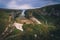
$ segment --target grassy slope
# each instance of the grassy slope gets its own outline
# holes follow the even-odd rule
[[[48,37],[49,37],[49,40],[58,40],[60,38],[60,36],[58,37],[59,34],[58,34],[58,31],[57,30],[55,30],[55,27],[57,27],[58,24],[55,24],[60,22],[58,20],[60,20],[59,17],[55,17],[55,16],[42,15],[42,14],[40,14],[40,12],[37,11],[33,11],[34,15],[36,18],[39,19],[41,22],[45,22],[46,21],[48,22],[48,24],[44,24],[45,23],[41,24],[41,25],[35,24],[35,25],[29,24],[29,25],[27,25],[26,24],[23,27],[24,28],[24,32],[22,32],[16,29],[14,29],[14,31],[9,35],[6,40],[37,40],[38,39],[39,40],[40,39],[40,40],[45,40],[45,37],[47,37],[47,35],[49,31],[49,34]],[[5,12],[2,12],[0,11],[1,14],[0,14],[0,34],[1,34],[1,32],[3,32],[6,26],[4,26],[8,24],[7,20],[8,21],[8,16],[9,14],[7,12],[5,13]],[[37,34],[39,38],[36,39],[34,36],[34,34]],[[16,37],[9,37],[13,35],[20,34],[17,36]],[[55,36],[51,37],[51,34],[50,33],[53,33],[53,35],[56,35],[56,37]],[[39,8],[38,10],[40,10]],[[50,23],[52,23],[51,25]],[[58,34],[58,35],[56,35],[56,34]],[[57,36],[58,38],[56,38]],[[57,33],[55,34],[55,33]],[[36,13],[37,12],[37,13]],[[58,27],[59,28],[59,27]],[[50,32],[51,31],[51,32]],[[59,31],[60,32],[60,31]],[[48,39],[48,38],[47,39]]]

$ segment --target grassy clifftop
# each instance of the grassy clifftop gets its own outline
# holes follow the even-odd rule
[[[4,38],[4,40],[60,40],[60,4],[56,5],[53,5],[40,8],[36,9],[32,9],[26,10],[25,14],[27,14],[26,17],[28,17],[31,12],[32,14],[32,16],[36,17],[38,20],[42,22],[42,24],[38,25],[40,24],[33,24],[35,25],[29,24],[24,24],[23,27],[24,31],[22,32],[19,30],[15,28],[12,33],[11,33]],[[5,29],[9,23],[8,21],[9,17],[9,13],[13,11],[11,10],[0,9],[0,36],[1,34]],[[16,9],[15,11],[17,11]],[[11,28],[10,27],[10,29],[11,29]]]

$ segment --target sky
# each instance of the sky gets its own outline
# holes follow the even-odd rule
[[[40,8],[44,6],[57,4],[60,4],[60,0],[0,0],[0,8],[4,8],[13,9],[29,9]]]

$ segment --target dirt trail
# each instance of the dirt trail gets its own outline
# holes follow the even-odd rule
[[[16,22],[12,25],[14,26],[18,29],[22,31],[23,31],[23,27],[22,29],[23,24],[17,23]]]
[[[37,19],[34,17],[29,18],[35,23],[37,24],[41,24],[41,22]]]

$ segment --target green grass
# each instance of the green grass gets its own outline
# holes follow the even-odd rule
[[[33,26],[32,24],[25,24],[23,26],[24,31],[22,32],[21,31],[15,28],[12,33],[9,34],[8,36],[5,38],[6,40],[45,40],[46,39],[46,40],[51,40],[52,39],[52,40],[56,40],[60,38],[59,33],[60,33],[60,27],[59,26],[57,26],[58,24],[55,23],[59,23],[59,21],[60,19],[59,18],[55,18],[54,16],[44,16],[44,15],[36,15],[36,14],[35,15],[38,20],[40,20],[42,22],[42,24],[34,24]],[[2,14],[0,14],[0,35],[4,31],[8,24],[10,23],[8,23],[8,16],[10,15],[6,13],[2,13]],[[34,35],[37,34],[37,37],[35,38]],[[53,37],[50,35],[53,34]],[[46,24],[46,21],[47,21],[47,24]],[[14,36],[14,35],[17,35],[17,36]],[[58,34],[58,35],[57,34]],[[13,36],[13,37],[12,37]]]

